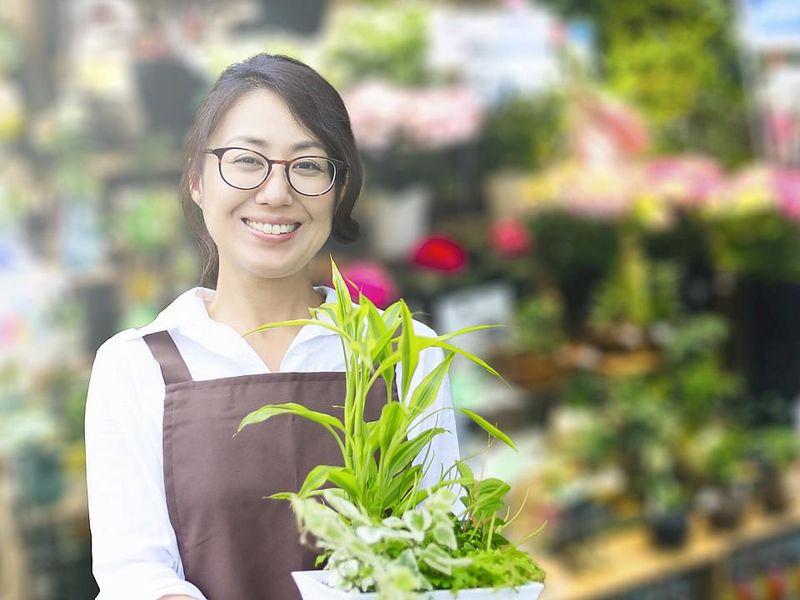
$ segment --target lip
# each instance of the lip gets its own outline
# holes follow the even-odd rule
[[[274,243],[284,243],[289,241],[295,236],[302,226],[301,224],[293,231],[289,233],[279,234],[270,234],[253,229],[246,224],[244,219],[241,220],[242,224],[246,230],[260,240],[267,241]],[[284,220],[268,221],[258,221],[259,222],[278,224],[288,224],[299,223],[295,221],[288,221]],[[249,219],[255,221],[257,219]]]

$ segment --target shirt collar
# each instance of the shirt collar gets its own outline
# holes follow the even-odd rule
[[[208,314],[207,303],[211,301],[216,293],[213,289],[202,287],[196,287],[186,291],[179,296],[159,314],[153,322],[138,330],[142,336],[152,332],[177,329],[182,334],[195,339],[201,340],[210,334],[218,334],[224,331],[235,334],[234,330],[226,325],[213,320]],[[297,342],[304,341],[318,336],[329,335],[335,335],[337,333],[321,326],[313,326],[309,325],[302,328],[297,337]],[[337,296],[335,290],[327,286],[314,286],[317,291],[324,293],[326,303],[337,303]],[[331,322],[330,317],[324,313],[319,316],[321,320]]]

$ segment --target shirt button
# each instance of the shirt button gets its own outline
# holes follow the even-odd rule
[[[292,349],[292,353],[296,355],[300,353],[300,348],[296,346]]]

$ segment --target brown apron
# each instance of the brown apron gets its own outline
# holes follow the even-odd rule
[[[165,487],[169,518],[175,531],[186,580],[198,587],[209,600],[287,600],[300,597],[289,572],[314,568],[315,553],[299,544],[297,526],[288,502],[262,498],[276,492],[298,491],[309,471],[318,464],[341,464],[339,446],[320,425],[289,415],[281,415],[266,422],[246,427],[237,437],[232,436],[244,416],[266,404],[294,402],[341,418],[345,394],[345,372],[283,372],[231,377],[206,381],[194,381],[170,334],[164,330],[143,337],[162,370],[166,388],[163,424],[163,458]],[[380,384],[371,390],[365,411],[367,420],[378,419],[387,394]]]

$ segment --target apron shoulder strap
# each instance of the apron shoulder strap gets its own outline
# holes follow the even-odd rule
[[[173,338],[168,331],[160,331],[154,333],[146,334],[143,338],[160,367],[166,385],[174,384],[193,380],[186,364],[179,352]]]

